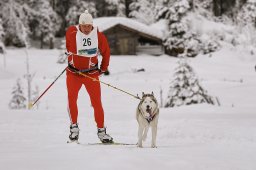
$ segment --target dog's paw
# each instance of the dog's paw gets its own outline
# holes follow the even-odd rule
[[[157,148],[157,146],[155,145],[151,145],[151,148]]]
[[[142,148],[142,144],[137,143],[137,147]]]

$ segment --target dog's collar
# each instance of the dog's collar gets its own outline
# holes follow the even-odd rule
[[[142,111],[139,107],[139,109],[140,113],[143,118],[147,120],[148,123],[150,123],[154,118],[156,114],[152,115],[154,116],[149,115],[151,116],[147,118],[143,116]]]
[[[154,114],[154,115],[144,119],[148,120],[146,121],[149,123],[153,120],[156,114]]]

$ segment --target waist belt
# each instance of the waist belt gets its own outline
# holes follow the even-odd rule
[[[88,69],[84,69],[80,70],[74,67],[70,64],[68,62],[68,67],[71,71],[76,72],[87,73],[94,70],[98,70],[98,64],[95,65],[95,66]]]

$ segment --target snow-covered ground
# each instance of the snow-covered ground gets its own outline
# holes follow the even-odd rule
[[[143,148],[138,148],[134,145],[116,146],[88,145],[88,143],[94,143],[98,142],[94,120],[88,96],[85,89],[81,89],[78,102],[79,110],[80,139],[81,145],[71,144],[66,143],[69,133],[69,117],[67,113],[67,97],[65,81],[65,74],[61,77],[40,101],[39,109],[27,110],[8,110],[8,104],[11,98],[11,91],[18,77],[23,78],[23,86],[27,87],[23,77],[26,72],[25,51],[21,49],[11,49],[7,50],[6,68],[3,67],[3,56],[0,55],[0,141],[0,164],[2,170],[55,170],[86,169],[90,170],[109,169],[134,169],[146,170],[161,169],[188,170],[256,170],[256,164],[256,74],[255,70],[256,56],[230,47],[226,47],[211,55],[201,55],[196,58],[189,60],[189,64],[194,68],[203,86],[211,96],[217,96],[222,106],[215,106],[204,104],[171,108],[160,108],[160,114],[157,141],[158,148],[150,149],[150,134]],[[100,79],[136,95],[142,92],[154,92],[160,102],[160,89],[163,88],[163,99],[167,97],[169,83],[172,78],[174,70],[177,65],[177,59],[166,56],[155,57],[142,55],[144,56],[112,56],[110,66],[111,76],[104,76]],[[107,130],[114,138],[116,142],[135,144],[137,139],[137,123],[135,119],[135,111],[138,101],[130,96],[103,85],[102,86],[102,97],[105,114]],[[32,49],[28,51],[29,56],[31,73],[35,73],[32,86],[38,85],[41,93],[50,84],[66,66],[56,63],[59,54],[58,50],[38,50]],[[134,69],[145,68],[145,72],[134,73]]]

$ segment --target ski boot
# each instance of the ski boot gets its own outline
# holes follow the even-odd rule
[[[98,128],[98,132],[97,133],[98,137],[102,143],[113,143],[113,139],[110,135],[106,134],[106,128]]]
[[[70,135],[69,136],[70,142],[67,143],[76,142],[78,143],[79,135],[79,128],[77,123],[73,124],[71,124],[70,127]]]

